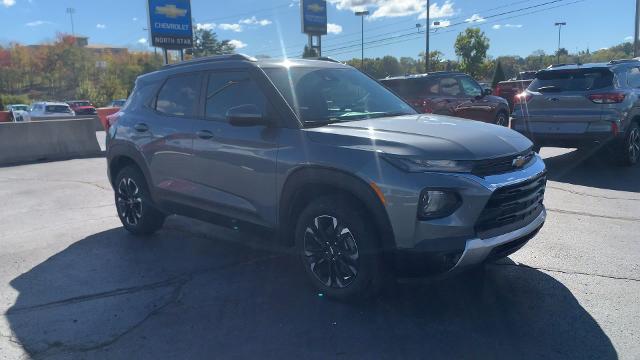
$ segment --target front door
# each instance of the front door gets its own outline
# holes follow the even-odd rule
[[[483,95],[483,91],[479,84],[469,77],[467,76],[459,76],[457,78],[460,83],[462,91],[462,100],[456,110],[456,116],[481,121],[494,121],[493,109],[490,99]]]
[[[205,107],[203,119],[196,122],[194,129],[192,182],[199,186],[198,194],[203,203],[214,212],[222,212],[237,218],[267,225],[276,224],[276,165],[280,129],[274,126],[262,126],[240,127],[231,125],[227,120],[227,113],[230,109],[244,105],[252,105],[261,111],[264,117],[274,119],[274,112],[269,102],[258,85],[246,71],[226,72],[212,72],[208,74],[203,99]]]

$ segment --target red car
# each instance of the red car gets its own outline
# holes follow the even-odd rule
[[[76,114],[77,115],[95,115],[97,114],[96,109],[89,101],[85,100],[77,100],[73,101],[68,101],[67,103]]]
[[[536,71],[526,71],[524,72],[520,72],[515,78],[508,80],[499,82],[496,86],[493,93],[494,95],[499,96],[507,100],[510,106],[510,110],[514,110],[514,97],[520,93],[524,92],[533,81],[535,77]]]
[[[380,82],[410,103],[420,112],[447,115],[492,123],[508,127],[510,110],[507,101],[503,98],[491,95],[491,89],[483,89],[471,76],[458,72],[435,72],[426,74],[395,77],[383,79]]]

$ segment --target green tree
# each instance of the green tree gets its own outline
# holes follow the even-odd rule
[[[218,41],[217,35],[212,30],[199,28],[194,31],[194,46],[192,53],[194,58],[225,54],[230,54],[235,52],[235,47],[227,40]]]
[[[507,79],[506,78],[500,60],[496,60],[496,66],[492,81],[492,88],[495,88],[498,83]]]
[[[464,33],[458,34],[455,43],[455,52],[461,59],[460,66],[461,70],[475,77],[479,75],[483,61],[486,57],[490,45],[489,40],[481,30],[477,28],[467,28]]]
[[[318,53],[316,49],[314,48],[312,48],[307,45],[305,45],[303,50],[302,57],[305,58],[313,58],[318,57]]]

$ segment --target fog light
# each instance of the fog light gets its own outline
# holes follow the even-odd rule
[[[421,194],[419,204],[418,213],[418,217],[422,219],[432,219],[445,217],[450,215],[461,205],[461,199],[457,193],[443,190],[424,190]]]

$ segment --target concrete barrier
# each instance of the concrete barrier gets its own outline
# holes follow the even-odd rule
[[[58,120],[36,121],[20,123],[0,123],[0,165],[6,165],[18,163],[45,160],[59,160],[80,157],[98,156],[102,154],[96,135],[95,119],[74,119],[70,120]]]

